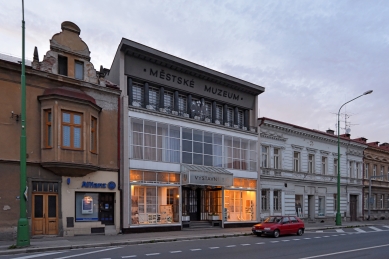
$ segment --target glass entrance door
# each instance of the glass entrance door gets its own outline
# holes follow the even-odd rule
[[[200,198],[200,189],[185,188],[184,187],[182,191],[183,199],[182,198],[183,206],[183,214],[189,215],[191,221],[196,221],[200,220],[200,207],[201,203]]]
[[[114,194],[112,193],[100,193],[99,198],[99,219],[101,220],[102,224],[109,225],[114,225]]]

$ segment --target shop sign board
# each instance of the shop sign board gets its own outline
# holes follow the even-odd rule
[[[182,184],[193,184],[204,185],[223,186],[232,186],[233,184],[233,175],[231,174],[214,173],[210,172],[197,172],[189,171],[191,172],[186,172],[182,173]]]
[[[101,183],[89,182],[83,181],[82,184],[81,188],[103,188],[103,189],[107,188],[111,190],[115,189],[116,187],[116,183],[112,181],[111,181],[107,183]]]

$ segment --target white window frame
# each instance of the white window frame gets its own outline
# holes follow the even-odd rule
[[[349,178],[355,178],[354,175],[354,167],[353,169],[354,162],[353,161],[349,161]]]
[[[337,175],[338,173],[338,159],[336,158],[334,158],[334,175]]]
[[[293,170],[297,172],[301,171],[300,170],[300,161],[301,153],[297,151],[294,151],[293,156]],[[296,156],[297,154],[297,158]]]
[[[315,170],[314,171],[315,167],[315,155],[313,154],[308,154],[308,173],[309,173],[313,174]]]
[[[323,175],[327,174],[327,170],[328,166],[327,167],[328,160],[326,156],[322,156],[321,167],[321,172]]]
[[[369,179],[369,163],[366,163],[365,166],[365,170],[364,175],[365,177],[363,178],[368,179]],[[388,173],[389,175],[389,172]]]
[[[373,176],[376,176],[377,166],[378,165],[373,165]]]
[[[269,166],[269,147],[267,146],[262,145],[261,148],[261,166],[264,168],[268,168]]]
[[[281,149],[279,148],[274,148],[273,151],[273,168],[276,169],[280,169],[280,155]],[[277,155],[276,153],[277,150]]]

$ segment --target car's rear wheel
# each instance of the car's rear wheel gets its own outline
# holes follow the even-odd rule
[[[303,229],[299,228],[301,229],[298,229],[297,234],[299,236],[303,235],[304,232]]]
[[[275,230],[273,234],[274,238],[278,238],[280,234],[279,230]]]

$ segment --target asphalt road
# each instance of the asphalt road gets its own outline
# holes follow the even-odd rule
[[[303,236],[288,235],[277,238],[267,237],[259,237],[252,235],[248,236],[221,238],[212,238],[187,241],[159,243],[150,243],[139,245],[72,250],[43,252],[41,253],[0,256],[0,259],[7,259],[11,258],[18,259],[40,258],[47,259],[83,258],[104,259],[141,258],[170,259],[221,258],[225,259],[246,258],[259,258],[263,259],[272,258],[305,259],[311,259],[318,258],[322,259],[333,258],[341,259],[350,258],[356,259],[360,258],[389,259],[389,227],[379,226],[381,227],[370,227],[335,229],[330,230],[306,232]]]

